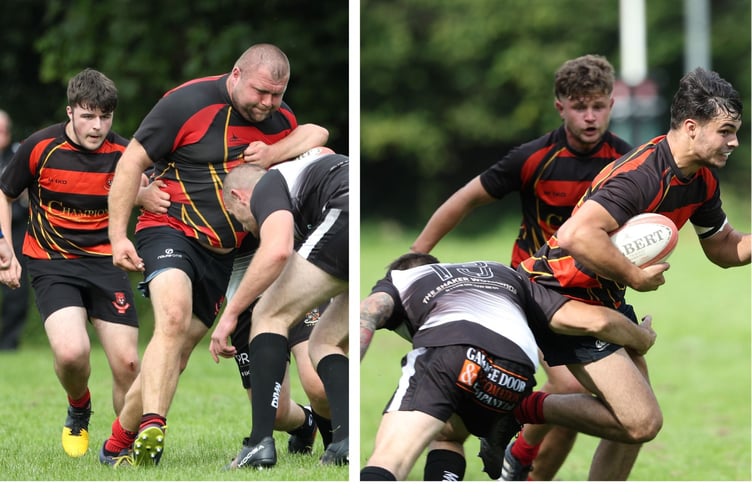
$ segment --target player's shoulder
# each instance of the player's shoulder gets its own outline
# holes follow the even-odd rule
[[[633,146],[625,140],[613,132],[608,129],[604,134],[603,139],[603,143],[607,145],[613,149],[613,150],[622,155],[627,153],[633,149]]]
[[[128,139],[114,131],[111,130],[108,136],[108,141],[116,145],[124,148],[128,145],[129,141]]]
[[[167,91],[163,96],[164,97],[174,94],[181,94],[199,92],[203,91],[206,89],[211,89],[215,88],[220,84],[222,80],[228,76],[227,74],[223,74],[217,75],[196,78],[187,81]]]

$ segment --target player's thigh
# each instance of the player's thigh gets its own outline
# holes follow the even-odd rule
[[[50,314],[44,322],[44,327],[52,350],[56,357],[70,358],[74,359],[81,355],[88,355],[90,348],[90,341],[86,327],[87,319],[87,312],[83,307],[69,306],[58,309]]]
[[[176,329],[184,332],[189,326],[192,314],[192,284],[188,275],[183,271],[177,268],[169,268],[163,270],[150,279],[148,283],[150,300],[152,304],[155,324],[155,330],[164,331],[172,331]]]
[[[377,466],[385,468],[393,472],[399,478],[405,478],[422,452],[439,433],[444,426],[444,422],[427,414],[417,411],[393,411],[384,414],[378,429],[373,452],[368,461],[368,466]]]
[[[304,317],[307,312],[326,300],[336,295],[347,288],[347,283],[335,278],[309,262],[296,253],[292,253],[285,267],[280,275],[262,295],[254,310],[254,316],[252,324],[252,332],[267,330],[262,326],[268,321],[283,322],[286,329]]]
[[[348,350],[349,327],[348,323],[349,311],[349,302],[348,291],[339,294],[335,297],[321,316],[311,333],[309,350],[314,359],[321,357],[320,353],[315,352],[323,346],[330,346],[339,348],[346,353]]]
[[[646,418],[656,418],[660,413],[658,402],[648,381],[623,347],[610,355],[593,362],[579,365],[570,365],[573,372],[584,386],[598,396],[612,409],[619,420],[627,425]]]
[[[540,357],[540,365],[544,370],[546,377],[545,385],[543,390],[550,393],[564,393],[562,394],[582,392],[589,393],[582,385],[566,366],[551,366],[547,364],[541,355]]]
[[[96,318],[92,318],[92,324],[108,360],[111,366],[123,364],[131,366],[135,363],[134,369],[138,367],[138,328],[130,325],[106,321]]]

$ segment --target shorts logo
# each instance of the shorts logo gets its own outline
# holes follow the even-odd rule
[[[479,365],[471,361],[466,359],[463,364],[461,372],[459,378],[461,383],[471,388],[475,383],[477,379],[480,369]]]
[[[112,303],[115,308],[119,314],[124,315],[131,305],[127,301],[125,293],[121,292],[115,292],[115,299]]]
[[[512,411],[521,399],[527,388],[529,382],[528,378],[513,372],[498,364],[486,354],[483,350],[472,347],[468,347],[462,367],[456,381],[458,387],[474,395],[475,403],[494,411],[504,413]]]
[[[321,315],[321,314],[318,308],[314,308],[313,310],[309,311],[306,315],[304,319],[304,324],[310,327],[314,326],[318,321]]]
[[[215,304],[214,309],[214,316],[216,317],[219,313],[225,301],[226,296],[222,296]]]
[[[166,248],[168,249],[165,249],[163,254],[157,257],[157,259],[172,258],[183,258],[182,254],[176,254],[174,253],[174,249],[170,248]]]
[[[603,351],[606,347],[610,345],[608,342],[605,342],[599,339],[595,339],[595,348],[599,351]]]

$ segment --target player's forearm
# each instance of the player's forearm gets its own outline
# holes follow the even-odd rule
[[[368,327],[364,327],[361,321],[360,334],[360,360],[362,361],[369,347],[372,340],[374,334],[374,330]]]
[[[479,177],[475,177],[464,186],[453,194],[441,205],[437,209],[431,217],[423,230],[410,248],[413,252],[429,253],[439,241],[451,231],[469,214],[476,208],[489,203],[495,199],[482,187]]]
[[[638,326],[620,312],[606,307],[588,304],[574,300],[570,300],[563,305],[553,316],[550,323],[552,330],[559,334],[579,336],[586,335],[594,337],[606,342],[631,348],[643,355],[654,343],[656,336],[650,325],[650,319]]]
[[[111,241],[127,237],[127,231],[131,213],[136,203],[137,196],[142,183],[143,173],[152,162],[141,145],[136,139],[132,139],[119,161],[117,165],[108,197],[108,234]]]
[[[464,214],[445,204],[438,208],[409,249],[414,252],[425,253],[430,253],[437,243],[458,224]]]
[[[127,237],[128,224],[133,207],[135,203],[140,184],[140,172],[135,176],[126,170],[128,169],[118,170],[115,176],[108,197],[108,208],[109,218],[108,233],[111,241],[121,238]]]
[[[360,356],[361,362],[364,357],[370,345],[375,331],[383,326],[392,313],[394,304],[392,298],[387,293],[379,292],[370,295],[360,303]]]
[[[249,308],[253,301],[261,295],[281,274],[291,254],[266,248],[262,245],[258,248],[232,298],[226,305],[226,310],[237,316]]]
[[[750,264],[751,244],[752,236],[740,232],[727,225],[720,233],[709,238],[700,240],[701,245],[705,254],[710,261],[723,268],[735,267]]]
[[[9,198],[0,190],[0,227],[2,230],[4,236],[4,240],[10,248],[11,252],[13,247],[12,234],[12,204],[13,200]]]
[[[325,145],[328,141],[329,133],[327,129],[318,125],[312,124],[302,124],[295,128],[289,135],[277,142],[271,145],[274,152],[274,159],[273,163],[277,163],[289,160],[298,156],[312,148]]]

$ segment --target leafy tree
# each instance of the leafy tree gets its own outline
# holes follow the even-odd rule
[[[4,24],[3,53],[0,57],[0,105],[10,112],[18,129],[29,132],[44,125],[65,119],[65,86],[70,77],[85,67],[95,67],[116,81],[120,95],[120,103],[116,115],[115,129],[124,136],[132,134],[144,116],[165,91],[192,78],[228,72],[239,55],[253,43],[270,42],[280,46],[291,60],[292,76],[285,99],[296,112],[301,122],[315,122],[330,129],[330,144],[338,151],[348,153],[348,9],[345,0],[318,3],[289,0],[190,0],[179,2],[164,0],[137,1],[121,0],[3,0],[2,9]]]
[[[564,60],[588,53],[604,54],[620,72],[619,0],[525,0],[362,0],[361,5],[361,181],[361,213],[363,219],[391,217],[407,224],[421,224],[448,195],[503,155],[513,146],[532,139],[559,125],[559,118],[553,107],[553,73]],[[711,18],[713,67],[740,90],[749,110],[750,66],[750,0],[713,0]],[[662,103],[669,103],[684,69],[683,0],[649,1],[647,19],[649,77],[657,83]],[[734,155],[725,175],[735,175],[749,193],[749,145],[742,135],[743,148]],[[668,129],[668,110],[666,105],[653,124],[661,134]]]

